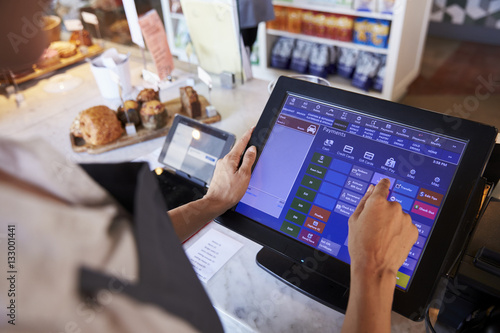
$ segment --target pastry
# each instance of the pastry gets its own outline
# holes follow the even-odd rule
[[[120,122],[117,117],[115,112],[107,107],[102,105],[100,106],[95,106],[81,112],[79,116],[79,130],[84,140],[88,143],[94,145],[102,145],[110,143],[118,139],[123,133],[123,129]]]
[[[70,37],[69,41],[77,46],[77,47],[82,45],[86,46],[90,46],[93,45],[92,40],[90,34],[87,30],[82,30],[80,31],[73,31]]]
[[[118,110],[117,115],[119,119],[124,125],[127,123],[133,123],[137,126],[141,124],[141,122],[139,114],[139,105],[136,101],[130,100],[124,101],[124,105],[119,107]]]
[[[138,95],[136,99],[139,102],[146,102],[154,100],[159,100],[159,96],[158,92],[153,89],[143,89]]]
[[[191,118],[201,118],[201,105],[196,91],[190,86],[180,87],[180,95],[182,107],[183,111]]]
[[[58,51],[53,49],[45,49],[38,61],[37,60],[36,66],[39,68],[45,68],[58,64],[60,61],[60,59]]]
[[[77,50],[75,45],[69,42],[63,41],[59,41],[55,42],[52,42],[49,47],[49,49],[53,49],[56,50],[61,58],[65,58],[70,57],[76,54]]]
[[[143,103],[140,113],[141,120],[144,127],[147,129],[153,130],[161,128],[165,126],[168,118],[168,114],[164,106],[161,102],[156,100],[154,100]]]

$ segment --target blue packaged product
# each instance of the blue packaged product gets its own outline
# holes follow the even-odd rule
[[[361,89],[367,91],[373,86],[373,81],[378,71],[381,62],[379,58],[374,54],[367,52],[361,52],[356,63],[356,67],[353,76],[352,85]]]
[[[354,9],[358,11],[373,12],[375,11],[376,7],[376,0],[355,0],[354,3]]]
[[[337,72],[337,61],[339,52],[336,46],[328,46],[329,50],[329,58],[328,73],[331,74],[336,74]]]
[[[356,66],[359,51],[355,49],[345,48],[339,48],[339,55],[337,65],[337,72],[339,76],[349,79],[352,78],[353,73]]]
[[[295,43],[295,39],[282,37],[277,40],[272,49],[271,58],[271,67],[282,69],[288,69],[290,66],[291,58]]]
[[[386,65],[386,59],[388,58],[384,55],[380,57],[381,61],[377,74],[374,79],[373,86],[374,91],[382,92],[384,84],[385,73]]]
[[[380,13],[387,14],[393,14],[396,4],[396,0],[378,0],[378,10]]]
[[[329,65],[330,59],[329,52],[330,54],[329,46],[321,44],[314,44],[312,48],[309,60],[309,73],[313,75],[325,78],[328,76],[329,70]]]
[[[368,45],[370,44],[370,38],[371,40],[370,31],[370,24],[376,20],[361,17],[357,17],[354,22],[353,37],[353,42],[357,44]]]
[[[308,69],[310,55],[314,44],[310,42],[301,40],[297,40],[293,51],[290,65],[290,69],[302,74],[307,73]]]
[[[387,48],[388,44],[390,29],[390,22],[386,20],[373,20],[373,22],[370,22],[370,29],[369,27],[370,35],[370,45],[379,48]]]

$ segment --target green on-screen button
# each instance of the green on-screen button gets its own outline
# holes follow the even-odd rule
[[[300,227],[286,221],[284,221],[280,229],[283,232],[293,237],[297,237],[301,229]]]
[[[410,279],[410,276],[405,274],[398,271],[397,274],[396,278],[397,280],[396,284],[400,287],[406,289]]]

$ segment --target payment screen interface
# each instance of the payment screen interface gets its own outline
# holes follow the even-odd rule
[[[253,172],[249,187],[235,211],[346,263],[350,263],[348,248],[348,221],[370,184],[377,184],[383,177],[391,181],[388,200],[400,203],[404,211],[410,215],[419,232],[419,237],[397,275],[397,286],[404,290],[408,288],[411,280],[444,201],[466,146],[467,142],[324,103],[289,94],[272,130]]]
[[[177,170],[180,170],[209,184],[215,168],[216,163],[224,148],[226,142],[222,139],[181,123],[179,123],[169,145],[168,149],[163,160],[164,163]]]

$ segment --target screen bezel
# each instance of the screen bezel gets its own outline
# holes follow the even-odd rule
[[[223,158],[231,149],[234,144],[236,139],[234,134],[227,132],[222,130],[200,122],[191,118],[178,114],[176,114],[173,121],[165,140],[163,147],[158,159],[158,162],[175,171],[184,171],[182,170],[176,170],[171,166],[167,163],[165,163],[164,159],[168,151],[171,142],[174,135],[179,124],[183,124],[192,128],[198,130],[207,134],[218,138],[224,140],[224,145],[222,150],[218,158],[219,159]],[[196,175],[188,175],[191,177],[196,177]]]
[[[419,265],[413,276],[411,284],[406,291],[396,288],[393,305],[393,310],[414,320],[420,319],[439,279],[445,268],[444,263],[456,234],[460,232],[468,232],[468,229],[460,229],[460,222],[465,212],[463,208],[467,206],[477,183],[483,172],[494,145],[497,132],[496,128],[471,121],[366,96],[282,76],[277,82],[252,135],[249,145],[256,145],[258,153],[258,158],[280,112],[288,93],[318,100],[372,116],[379,117],[468,142],[445,201],[420,261]],[[231,210],[217,219],[218,222],[259,243],[283,254],[298,262],[303,262],[307,259],[317,257],[316,250]],[[339,284],[348,287],[350,278],[350,265],[328,256],[328,259],[317,262],[316,272],[332,279]]]

